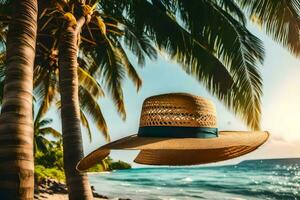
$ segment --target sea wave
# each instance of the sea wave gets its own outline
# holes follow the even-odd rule
[[[95,187],[96,191],[111,197],[116,196],[120,196],[128,198],[140,200],[163,199],[189,200],[204,199],[220,200],[227,199],[235,200],[254,199],[300,199],[300,163],[293,163],[277,160],[278,161],[263,162],[259,161],[242,163],[238,165],[231,166],[187,168],[153,168],[135,169],[123,171],[118,171],[108,174],[94,174],[90,175],[91,182]]]

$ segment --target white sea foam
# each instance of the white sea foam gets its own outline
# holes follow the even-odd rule
[[[128,183],[121,183],[122,186],[130,186],[132,184]]]
[[[187,182],[192,182],[193,180],[193,179],[189,177],[184,177],[186,178],[182,179],[182,181]]]

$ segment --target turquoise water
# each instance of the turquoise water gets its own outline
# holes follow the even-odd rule
[[[90,181],[98,193],[103,194],[111,198],[115,197],[130,198],[134,200],[141,200],[145,199],[150,200],[192,200],[199,199],[222,200],[230,199],[234,200],[251,199],[300,199],[300,159],[278,159],[276,160],[267,160],[247,161],[237,165],[214,167],[188,167],[142,168],[115,171],[110,173],[103,173],[90,175]]]

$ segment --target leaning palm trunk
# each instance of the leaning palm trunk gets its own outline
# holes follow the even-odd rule
[[[6,75],[4,90],[4,95],[0,119],[0,195],[1,199],[27,199],[25,200],[33,199],[34,194],[34,169],[33,146],[33,130],[32,107],[33,70],[35,52],[37,25],[37,12],[38,8],[36,0],[14,0],[12,16],[7,39]]]
[[[80,114],[78,94],[78,73],[77,69],[78,65],[77,60],[77,55],[78,45],[77,47],[78,34],[84,21],[83,17],[77,24],[72,26],[72,24],[68,23],[61,38],[59,49],[59,59],[60,81],[61,107],[63,141],[64,159],[64,166],[69,194],[69,200],[89,200],[93,198],[91,190],[86,173],[81,173],[76,170],[76,166],[78,162],[83,156],[82,138],[80,124]]]

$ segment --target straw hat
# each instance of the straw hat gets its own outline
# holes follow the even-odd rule
[[[107,144],[99,148],[80,161],[77,166],[77,170],[85,170],[104,159],[112,149],[142,150],[134,161],[141,164],[156,165],[191,165],[215,162],[234,158],[250,152],[256,149],[268,139],[270,133],[257,131],[253,132],[241,131],[218,131],[217,127],[216,112],[214,104],[205,98],[184,93],[173,93],[154,96],[148,98],[144,101],[141,113],[139,130],[137,134],[129,136]]]

